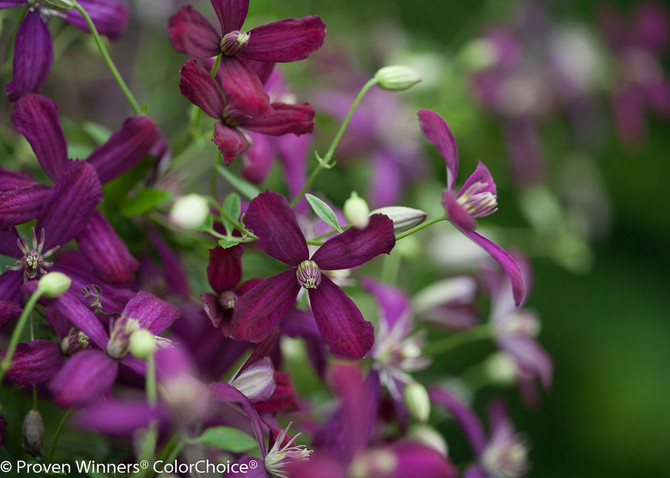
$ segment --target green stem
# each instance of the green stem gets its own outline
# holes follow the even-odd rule
[[[91,18],[82,6],[75,2],[74,7],[82,16],[86,22],[102,55],[112,74],[130,103],[136,115],[142,114],[142,110],[118,71],[109,54]]]
[[[152,352],[147,359],[146,384],[146,393],[148,402],[151,407],[155,407],[157,403],[156,380],[156,374],[155,357]]]
[[[446,220],[446,216],[440,216],[435,218],[434,218],[416,226],[415,227],[396,236],[396,241],[402,239],[411,235],[438,222]]]
[[[7,348],[7,352],[4,359],[0,365],[0,384],[11,365],[11,361],[21,335],[31,313],[38,300],[42,295],[42,291],[38,288],[33,294],[28,301],[18,321],[11,337],[9,345]]]
[[[428,344],[423,350],[424,353],[430,355],[435,355],[444,353],[452,350],[474,341],[491,338],[493,330],[489,323],[485,323],[471,328],[462,332],[455,333],[441,340]]]
[[[294,207],[302,197],[309,189],[316,178],[322,169],[332,167],[331,160],[335,150],[340,141],[343,134],[353,114],[361,100],[368,90],[378,82],[377,78],[372,78],[364,85],[358,94],[335,136],[326,154],[323,158],[319,158],[319,163],[316,168],[311,174],[307,181],[301,190],[291,203],[291,207]]]
[[[396,283],[401,262],[401,255],[397,253],[392,253],[384,257],[381,274],[381,278],[384,282],[392,285]]]
[[[68,420],[74,409],[75,408],[69,408],[65,413],[62,418],[56,430],[52,444],[49,454],[48,462],[50,463],[53,461],[53,457],[59,437],[65,424]]]

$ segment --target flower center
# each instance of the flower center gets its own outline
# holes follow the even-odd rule
[[[220,295],[218,300],[221,307],[225,310],[230,310],[234,308],[236,302],[237,296],[233,291],[226,291]]]
[[[300,286],[306,289],[314,289],[318,287],[321,281],[321,272],[317,264],[314,261],[306,260],[299,264],[296,273],[297,279]]]
[[[87,348],[89,345],[89,337],[84,333],[80,331],[75,332],[74,330],[71,330],[69,334],[61,341],[61,350],[65,355],[69,356],[79,350]]]
[[[40,232],[40,238],[38,241],[35,229],[31,227],[32,243],[32,247],[28,245],[28,241],[24,235],[16,242],[23,256],[16,262],[14,266],[7,266],[8,269],[17,271],[23,269],[24,273],[24,280],[26,281],[34,279],[46,273],[45,269],[52,266],[53,262],[43,260],[50,256],[58,250],[61,246],[57,246],[43,253],[45,241],[45,230],[42,228]]]
[[[246,32],[241,32],[236,30],[228,33],[220,40],[220,49],[223,54],[227,56],[234,56],[244,49],[250,38],[250,33]]]
[[[136,330],[140,329],[140,323],[136,319],[128,318],[123,316],[110,323],[110,338],[107,347],[107,351],[110,357],[118,359],[123,358],[128,352],[130,337]]]
[[[490,215],[497,210],[497,198],[495,194],[489,190],[489,186],[483,182],[474,182],[465,190],[460,192],[457,202],[461,204],[471,216],[476,218]]]

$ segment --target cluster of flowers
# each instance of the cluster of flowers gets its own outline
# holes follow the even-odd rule
[[[414,71],[398,66],[381,68],[365,85],[349,111],[324,93],[320,97],[344,121],[333,143],[308,179],[305,172],[307,136],[314,128],[314,107],[293,101],[275,63],[303,60],[323,45],[326,27],[319,16],[280,20],[243,32],[250,0],[211,0],[220,28],[191,6],[183,6],[169,20],[167,33],[174,49],[190,57],[180,70],[179,90],[195,107],[216,120],[211,136],[221,155],[215,168],[230,176],[250,202],[231,192],[223,201],[197,194],[177,199],[168,215],[156,203],[135,213],[135,247],[129,247],[113,218],[106,217],[99,206],[107,194],[106,186],[146,161],[168,162],[170,141],[137,104],[109,58],[99,33],[115,40],[125,29],[129,9],[118,0],[0,0],[0,8],[27,6],[16,33],[13,78],[6,86],[13,126],[29,144],[42,170],[36,179],[24,172],[0,168],[0,253],[15,260],[0,277],[0,326],[6,343],[0,364],[3,395],[31,396],[12,384],[34,389],[33,407],[23,421],[23,448],[32,455],[42,457],[44,425],[38,410],[38,395],[74,412],[72,427],[135,440],[124,452],[138,459],[177,458],[185,461],[216,452],[245,464],[260,459],[263,465],[249,472],[255,476],[401,477],[410,474],[428,477],[522,476],[528,469],[527,444],[516,434],[501,401],[491,401],[488,434],[459,387],[436,384],[425,387],[413,374],[432,368],[443,379],[446,371],[433,366],[428,350],[441,341],[426,345],[426,331],[417,329],[414,313],[449,331],[447,345],[482,337],[491,338],[500,351],[482,364],[496,380],[517,382],[527,404],[538,403],[536,383],[550,387],[553,363],[537,341],[538,319],[525,305],[530,276],[526,261],[477,232],[477,220],[497,211],[497,190],[489,169],[478,161],[474,172],[458,187],[459,154],[456,139],[442,116],[426,108],[418,111],[418,126],[446,164],[446,184],[438,217],[395,204],[403,185],[397,155],[381,150],[374,163],[391,185],[373,184],[375,211],[353,193],[341,212],[308,192],[316,175],[334,165],[333,154],[360,99],[369,89],[404,90],[420,81]],[[136,113],[83,160],[69,159],[66,137],[54,101],[39,94],[54,57],[47,19],[56,16],[92,33]],[[383,255],[401,257],[395,243],[445,220],[492,257],[472,275],[447,278],[413,301],[391,281],[362,277],[357,282],[379,305],[375,327],[348,294],[349,272]],[[197,234],[211,243],[206,273],[211,290],[194,298],[185,267],[164,234]],[[431,403],[447,410],[470,442],[474,457],[463,471],[452,464],[444,437],[429,424]],[[295,388],[288,363],[291,353],[300,353],[338,400],[328,411]],[[274,258],[286,266],[270,277],[247,277],[243,267],[244,254]],[[269,173],[275,157],[280,157],[291,202],[281,193],[255,189]],[[10,445],[16,410],[0,409],[0,440]],[[311,439],[299,442],[278,424],[289,416]],[[490,320],[480,322],[478,297],[490,298]],[[227,169],[239,157],[243,158],[243,180]],[[383,142],[368,129],[354,131],[364,140]],[[305,345],[295,352],[293,338]]]

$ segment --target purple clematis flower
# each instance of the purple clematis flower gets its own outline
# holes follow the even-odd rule
[[[306,103],[300,104],[270,103],[269,98],[263,89],[262,84],[258,81],[258,87],[248,87],[244,82],[244,71],[250,69],[244,63],[237,63],[227,68],[220,68],[216,80],[194,60],[190,60],[185,63],[180,71],[180,89],[183,95],[207,114],[217,120],[212,140],[217,144],[223,156],[224,162],[228,165],[250,145],[241,129],[277,136],[290,133],[297,135],[311,132],[313,128],[314,108]],[[226,79],[237,78],[235,82]]]
[[[259,239],[259,247],[269,255],[291,266],[288,270],[264,280],[237,301],[233,317],[233,337],[257,343],[264,340],[293,305],[301,287],[308,290],[312,311],[321,335],[329,345],[331,353],[340,358],[359,359],[369,351],[374,341],[373,325],[366,321],[354,303],[322,270],[338,270],[352,268],[362,264],[382,253],[389,253],[395,245],[395,239],[392,220],[380,214],[372,215],[368,226],[362,230],[352,228],[330,239],[310,257],[306,240],[285,197],[271,191],[258,195],[249,206],[244,221]]]
[[[0,0],[0,9],[22,6],[27,6],[28,10],[19,26],[16,36],[13,63],[13,79],[7,84],[5,89],[10,101],[15,101],[25,94],[39,92],[48,75],[53,59],[53,40],[46,22],[51,17],[58,17],[84,30],[89,31],[87,24],[79,12],[73,9],[67,12],[56,11],[33,0]],[[99,33],[105,35],[112,41],[117,39],[124,32],[128,22],[129,8],[125,3],[117,0],[80,0],[78,2],[90,16]]]
[[[497,197],[496,186],[488,169],[478,160],[476,170],[465,182],[457,194],[455,190],[459,159],[456,140],[444,119],[436,113],[422,108],[418,113],[421,127],[427,138],[436,145],[440,154],[445,160],[447,168],[447,188],[444,192],[442,203],[445,209],[447,219],[467,237],[481,247],[499,263],[511,280],[515,303],[520,304],[525,295],[525,286],[521,272],[511,255],[495,243],[475,232],[477,218],[488,216],[497,210]]]

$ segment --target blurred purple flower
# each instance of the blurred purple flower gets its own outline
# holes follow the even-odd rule
[[[372,347],[374,339],[373,327],[364,318],[354,303],[322,270],[336,270],[352,268],[362,264],[382,253],[389,253],[395,244],[392,220],[382,215],[371,215],[369,226],[362,230],[352,228],[330,239],[316,251],[310,259],[307,243],[286,198],[272,191],[268,191],[258,196],[251,202],[244,219],[245,224],[259,238],[258,246],[270,256],[293,267],[263,281],[237,300],[233,317],[233,337],[258,343],[264,340],[293,305],[301,287],[308,290],[313,314],[321,334],[329,345],[331,353],[340,358],[358,359],[364,356]]]

